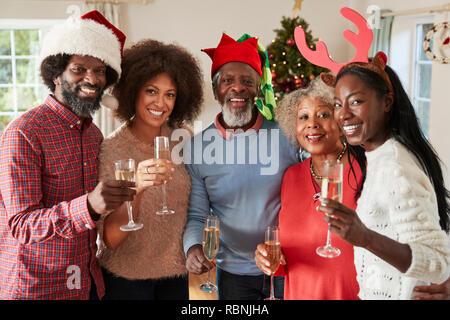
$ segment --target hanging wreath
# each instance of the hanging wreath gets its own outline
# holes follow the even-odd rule
[[[437,38],[435,42],[440,49],[441,53],[445,50],[450,48],[450,36],[448,36],[447,31],[450,30],[449,22],[443,22],[433,26],[433,27],[427,34],[424,40],[423,44],[423,48],[426,54],[431,60],[444,64],[450,63],[450,57],[442,56],[440,57],[435,54],[430,46],[430,41],[433,37],[438,31],[443,30],[442,36],[441,38]]]

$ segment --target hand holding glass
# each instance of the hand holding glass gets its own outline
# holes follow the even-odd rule
[[[279,238],[279,230],[277,226],[270,226],[266,228],[265,235],[265,240],[267,255],[267,259],[270,263],[271,274],[270,277],[271,282],[270,287],[270,297],[264,300],[280,300],[277,298],[275,298],[274,294],[273,279],[273,275],[278,268],[280,263],[281,253]]]
[[[155,147],[155,157],[156,159],[160,159],[171,160],[169,145],[169,141],[168,137],[162,136],[157,136],[154,141]],[[161,209],[155,213],[159,215],[174,214],[174,210],[172,210],[167,207],[166,200],[166,180],[162,186],[162,188],[163,204]]]
[[[116,180],[123,180],[133,182],[135,182],[135,163],[134,159],[126,159],[124,160],[119,160],[114,162],[115,170],[115,176]],[[133,219],[132,209],[132,205],[130,201],[127,201],[126,203],[129,220],[128,224],[120,226],[120,230],[125,231],[133,231],[141,229],[144,225],[141,223],[135,223]]]
[[[325,160],[322,175],[321,198],[328,198],[342,203],[342,195],[343,165],[341,161],[335,160]],[[329,258],[333,258],[339,256],[341,252],[338,248],[333,247],[331,244],[331,237],[330,224],[328,224],[327,241],[325,246],[316,248],[316,253],[323,257]]]
[[[207,260],[211,262],[215,257],[218,251],[219,245],[219,218],[216,216],[208,215],[206,219],[203,234],[203,252]],[[210,280],[210,270],[208,270],[208,278],[206,283],[200,285],[201,290],[209,293],[216,292],[217,288]]]

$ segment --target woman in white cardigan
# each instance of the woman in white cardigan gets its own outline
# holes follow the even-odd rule
[[[367,172],[361,196],[358,201],[356,212],[334,201],[325,198],[317,209],[327,214],[323,219],[331,224],[331,230],[342,238],[355,246],[355,263],[360,290],[360,299],[411,299],[414,295],[414,287],[422,282],[441,283],[448,279],[450,272],[450,256],[448,239],[449,223],[449,191],[445,188],[439,159],[432,147],[422,135],[411,103],[394,71],[385,65],[385,59],[378,55],[369,63],[351,63],[342,68],[334,80],[335,88],[335,117],[342,128],[350,145],[361,145],[366,149],[367,165]]]

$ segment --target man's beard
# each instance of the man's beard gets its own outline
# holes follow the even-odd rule
[[[78,85],[73,89],[71,88],[70,83],[63,79],[62,80],[62,95],[66,103],[68,108],[70,108],[73,113],[80,117],[87,118],[92,116],[100,107],[100,103],[102,96],[103,92],[100,87],[88,84]],[[96,89],[100,92],[97,97],[89,98],[82,98],[77,94],[82,86],[94,89]]]
[[[223,121],[230,127],[243,127],[249,123],[252,119],[253,105],[248,104],[246,107],[240,108],[243,110],[236,109],[233,111],[228,105],[226,101],[222,106],[222,111]]]

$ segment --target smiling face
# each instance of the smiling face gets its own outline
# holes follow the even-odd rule
[[[215,84],[214,91],[215,97],[222,106],[223,119],[226,124],[231,127],[243,127],[251,121],[254,104],[254,99],[257,94],[257,88],[259,81],[259,75],[250,65],[240,62],[230,62],[225,64],[218,70],[219,74],[218,82]]]
[[[77,115],[81,117],[89,117],[100,107],[99,103],[103,93],[106,83],[106,65],[99,59],[89,56],[73,55],[69,61],[65,69],[62,74],[53,80],[55,85],[55,98]]]
[[[305,97],[299,104],[297,113],[296,130],[297,139],[301,146],[313,156],[318,155],[326,155],[331,154],[335,160],[336,154],[340,153],[343,147],[340,137],[341,136],[341,132],[333,116],[333,107],[329,104],[317,98]]]
[[[148,126],[159,130],[162,125],[171,114],[175,105],[177,89],[175,84],[170,76],[165,73],[161,73],[144,83],[144,84],[139,91],[136,103],[136,114],[134,124],[137,127],[144,127]]]
[[[386,126],[389,112],[393,101],[392,94],[387,94],[382,97],[378,96],[376,91],[367,86],[357,75],[348,74],[340,78],[335,87],[334,110],[335,119],[343,130],[350,145],[361,145],[368,151],[374,150],[388,139],[388,132]]]

